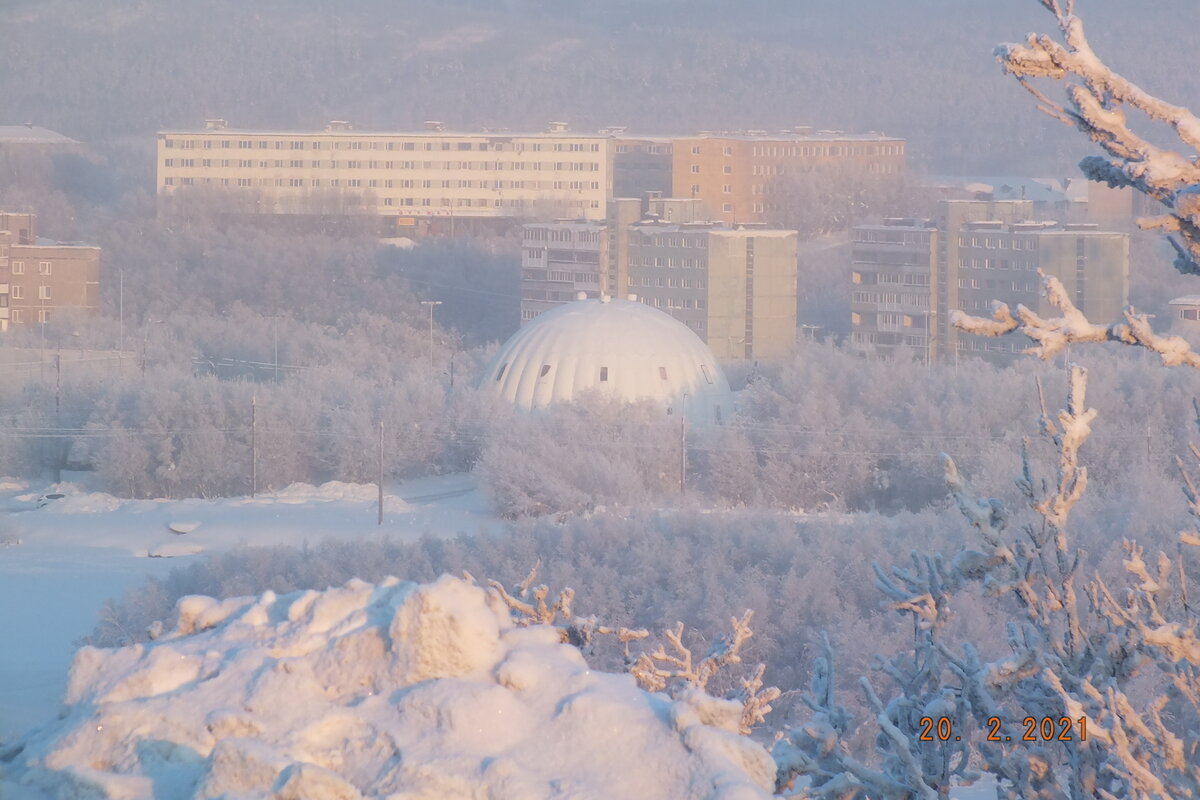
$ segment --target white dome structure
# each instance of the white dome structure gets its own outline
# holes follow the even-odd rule
[[[489,386],[520,409],[531,410],[571,400],[582,391],[597,390],[627,401],[648,398],[662,402],[670,414],[682,409],[689,419],[701,424],[719,423],[733,412],[732,390],[711,351],[689,328],[667,314],[636,301],[604,298],[574,301],[540,315],[516,332],[500,349],[482,376],[480,387]]]

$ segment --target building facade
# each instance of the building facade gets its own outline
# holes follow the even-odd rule
[[[672,194],[677,197],[693,197],[705,200],[713,219],[732,224],[769,222],[783,210],[791,181],[804,181],[805,175],[821,169],[842,169],[859,176],[898,176],[905,171],[905,140],[876,134],[854,135],[799,128],[792,132],[775,135],[758,132],[735,134],[708,134],[674,139],[672,143]]]
[[[205,130],[159,132],[157,156],[157,184],[159,195],[167,197],[188,186],[233,192],[232,210],[250,213],[335,215],[359,213],[389,218],[400,228],[415,226],[417,220],[439,220],[446,226],[456,220],[522,217],[604,219],[613,181],[612,136],[571,133],[559,122],[543,133],[453,133],[432,122],[421,132],[369,133],[354,131],[348,122],[333,122],[319,132],[246,131],[230,129],[223,120],[211,120]]]
[[[865,349],[895,353],[902,349],[921,359],[954,358],[965,351],[1007,357],[1024,349],[1025,343],[1014,338],[990,338],[965,335],[949,324],[949,312],[958,309],[977,316],[990,316],[992,301],[1001,301],[1013,308],[1020,304],[1046,315],[1055,313],[1042,296],[1039,270],[1060,280],[1076,305],[1094,322],[1104,324],[1118,320],[1129,298],[1129,235],[1106,231],[1091,223],[1061,223],[1028,219],[1032,202],[1026,201],[942,201],[936,221],[890,220],[884,225],[855,227],[853,237],[852,343]]]
[[[100,249],[95,247],[53,243],[36,244],[36,217],[31,214],[0,213],[0,331],[7,331],[9,327],[49,322],[56,313],[66,310],[94,313],[99,305]]]
[[[580,222],[534,223],[522,225],[521,324],[563,303],[575,300],[580,293],[593,298],[608,293],[604,282],[608,259],[607,228],[603,223]]]
[[[640,215],[641,201],[614,200],[614,216],[607,226],[578,222],[536,223],[523,226],[521,312],[523,325],[545,311],[579,297],[615,296],[617,291],[667,313],[693,330],[722,359],[773,359],[785,356],[796,342],[797,232],[732,226],[707,222],[668,222]]]

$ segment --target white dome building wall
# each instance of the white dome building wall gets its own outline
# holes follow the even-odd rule
[[[558,402],[569,402],[586,390],[600,390],[629,403],[644,398],[657,399],[677,414],[682,398],[687,395],[685,413],[696,422],[719,422],[733,412],[732,392],[711,351],[691,330],[668,315],[637,302],[621,300],[583,300],[543,314],[512,336],[499,351],[481,380],[518,408],[533,410]]]

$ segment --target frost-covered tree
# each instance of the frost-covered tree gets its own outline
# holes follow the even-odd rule
[[[1165,231],[1176,253],[1175,267],[1186,275],[1200,275],[1200,165],[1200,120],[1189,109],[1157,98],[1111,68],[1092,48],[1073,0],[1037,0],[1053,15],[1061,37],[1030,33],[1025,42],[1000,45],[995,52],[1006,73],[1015,77],[1038,101],[1040,109],[1066,124],[1078,128],[1105,152],[1083,158],[1079,167],[1089,179],[1116,187],[1128,187],[1160,203],[1166,213],[1137,221],[1143,229]],[[996,304],[992,320],[978,319],[956,312],[951,322],[972,334],[998,336],[1016,330],[1035,340],[1031,352],[1047,359],[1073,342],[1113,341],[1143,347],[1159,354],[1166,365],[1200,366],[1200,357],[1183,338],[1155,334],[1148,316],[1126,308],[1123,320],[1107,325],[1091,324],[1071,302],[1056,279],[1044,278],[1051,303],[1064,313],[1060,318],[1045,319],[1021,305],[1014,314],[1003,304]],[[1065,82],[1066,102],[1055,100],[1032,83],[1039,78]],[[1157,144],[1160,131],[1144,131],[1145,122],[1136,122],[1141,117],[1172,130],[1177,149]]]

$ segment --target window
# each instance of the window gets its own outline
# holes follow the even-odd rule
[[[551,365],[547,364],[543,364],[539,371],[538,378],[543,379],[547,376],[551,369]]]
[[[39,287],[39,300],[50,300],[51,298],[50,287],[43,285]]]
[[[693,146],[691,149],[692,154],[697,155],[701,154],[701,148],[698,146]]]
[[[40,261],[39,264],[39,275],[51,275],[51,262],[47,261]]]
[[[608,367],[603,366],[600,367],[599,378],[600,382],[608,382]]]
[[[734,209],[733,208],[731,203],[724,203],[723,206],[723,211],[726,212],[730,212]]]
[[[723,173],[726,174],[732,174],[732,167],[729,165],[725,165],[723,168]]]
[[[507,362],[501,365],[496,377],[496,381],[499,382],[503,377],[507,366]]]
[[[661,380],[666,381],[668,380],[667,372],[665,367],[661,366],[658,369]]]
[[[12,274],[16,275],[25,273],[25,266],[23,261],[11,261],[11,268]]]
[[[709,385],[713,384],[713,379],[711,374],[707,366],[702,364],[701,369],[705,379]]]
[[[700,171],[700,166],[698,165],[692,165],[691,168],[691,172],[697,175]]]
[[[14,309],[11,313],[11,321],[14,323],[24,323],[24,316],[23,311],[18,309]]]
[[[24,299],[24,287],[17,285],[13,285],[11,288],[11,295],[12,299],[17,300]]]
[[[43,309],[38,312],[39,323],[46,323],[50,321],[50,311]]]

